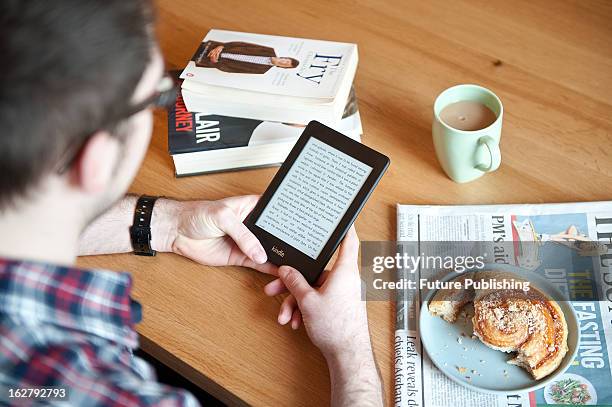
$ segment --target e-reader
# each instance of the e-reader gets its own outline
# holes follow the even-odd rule
[[[390,162],[388,157],[316,121],[311,121],[305,129],[250,215],[243,222],[257,237],[266,251],[269,261],[277,265],[289,265],[300,271],[312,285],[316,281],[386,170]]]

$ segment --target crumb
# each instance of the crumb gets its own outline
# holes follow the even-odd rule
[[[486,361],[484,360],[480,360],[480,363],[486,363]]]
[[[457,337],[457,342],[460,344],[462,344],[462,338],[461,337]]]
[[[462,374],[466,372],[467,370],[467,368],[458,366],[456,368],[460,374]]]
[[[465,351],[469,350],[467,348],[467,347],[464,346],[463,349]]]
[[[497,67],[502,66],[503,64],[503,62],[499,59],[498,59],[494,61],[493,60],[492,64]]]
[[[472,340],[476,340],[477,338],[477,336],[476,335],[472,335],[471,338]]]
[[[472,369],[471,372],[473,374],[478,374],[478,372],[474,369]]]
[[[466,376],[464,377],[468,380],[466,381],[471,381],[471,377],[470,376]]]

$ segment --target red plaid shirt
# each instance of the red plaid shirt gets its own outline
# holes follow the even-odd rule
[[[110,405],[132,406],[149,405],[172,406],[198,406],[197,401],[190,393],[163,385],[155,381],[153,369],[143,360],[134,356],[132,352],[138,345],[138,338],[133,326],[140,321],[141,306],[129,297],[132,284],[130,274],[98,270],[88,270],[23,261],[11,261],[0,259],[0,404],[14,404],[17,400],[9,398],[9,389],[56,386],[66,388],[68,396],[67,405],[89,406]],[[32,403],[37,401],[20,400]]]

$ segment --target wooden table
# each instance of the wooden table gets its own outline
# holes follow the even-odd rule
[[[395,236],[395,203],[448,204],[558,202],[612,199],[612,3],[605,1],[532,2],[528,1],[324,1],[225,0],[221,1],[158,0],[158,35],[169,68],[182,68],[207,30],[214,28],[351,42],[359,44],[360,63],[355,83],[364,126],[363,142],[391,156],[392,165],[356,223],[361,240],[393,240]],[[131,271],[135,278],[135,296],[144,306],[144,320],[138,327],[143,348],[218,398],[233,404],[312,406],[329,404],[330,385],[325,361],[303,332],[277,326],[276,317],[281,298],[266,298],[261,290],[270,277],[240,268],[215,268],[201,266],[175,255],[164,254],[153,258],[119,255],[82,259],[79,264]],[[442,172],[436,160],[431,137],[432,103],[441,90],[458,83],[476,83],[496,91],[505,107],[502,147],[503,160],[499,171],[465,185],[454,184]],[[277,168],[254,170],[176,179],[167,149],[166,122],[164,113],[157,115],[153,143],[131,191],[185,198],[216,199],[233,195],[262,193]],[[389,302],[368,303],[370,328],[387,398],[391,403],[394,306]]]

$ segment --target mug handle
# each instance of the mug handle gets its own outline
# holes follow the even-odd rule
[[[484,136],[478,139],[478,146],[485,146],[489,152],[490,158],[490,164],[487,166],[483,164],[479,164],[474,167],[484,172],[491,172],[497,170],[501,163],[501,154],[498,143],[490,136]]]

